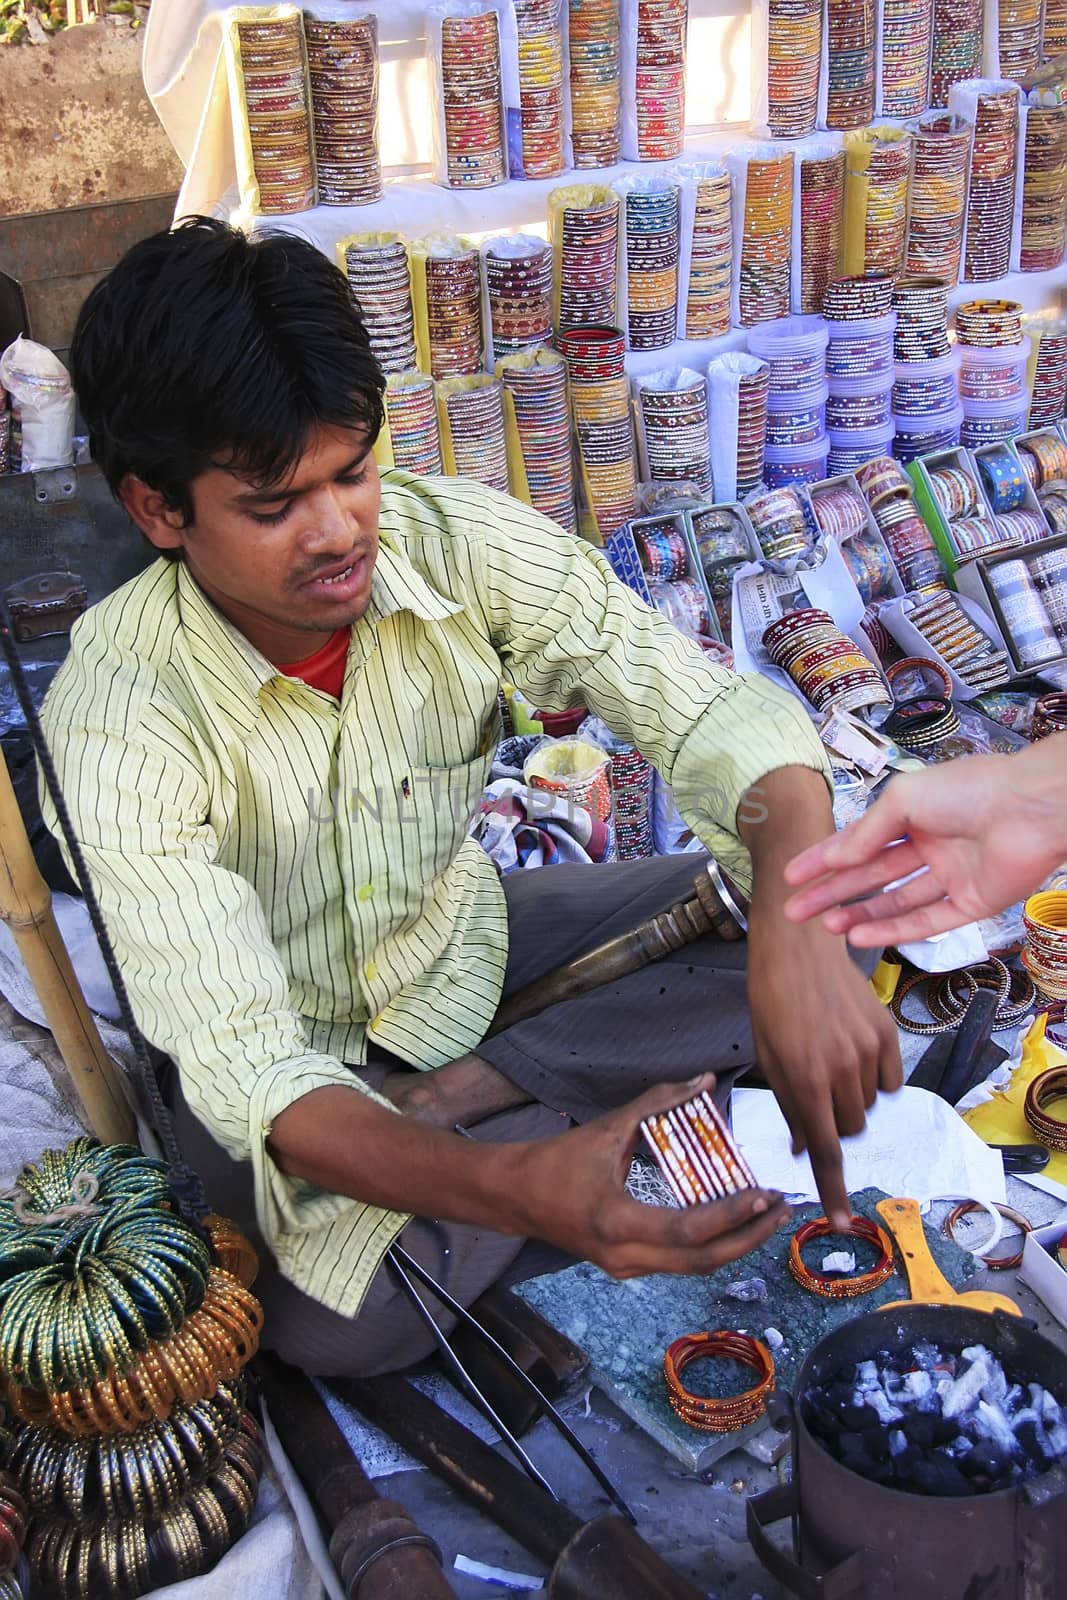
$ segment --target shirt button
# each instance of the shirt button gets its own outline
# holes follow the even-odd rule
[[[378,975],[378,965],[373,961],[366,964],[364,968],[364,974],[368,982],[373,982]]]
[[[361,901],[369,901],[373,896],[375,891],[373,883],[367,883],[358,889],[357,898]]]

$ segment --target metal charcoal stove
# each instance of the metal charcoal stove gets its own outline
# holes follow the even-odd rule
[[[836,1459],[811,1428],[810,1392],[839,1378],[842,1371],[873,1359],[904,1357],[916,1346],[931,1345],[948,1352],[984,1345],[1017,1383],[1038,1383],[1062,1403],[1067,1399],[1067,1365],[1060,1350],[1019,1318],[961,1308],[917,1304],[863,1316],[835,1330],[812,1351],[797,1376],[795,1403],[783,1397],[781,1427],[793,1430],[793,1480],[747,1502],[749,1539],[764,1566],[791,1592],[807,1600],[1052,1600],[1067,1584],[1067,1460],[1013,1487],[965,1496],[908,1492],[870,1480]],[[792,1519],[793,1553],[771,1540],[766,1529],[788,1516]]]

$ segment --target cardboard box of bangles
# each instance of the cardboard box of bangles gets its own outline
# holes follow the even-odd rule
[[[991,508],[972,454],[965,447],[955,447],[919,457],[909,463],[906,469],[914,485],[916,504],[931,534],[949,581],[954,582],[960,566],[967,564],[967,558],[962,558],[951,531],[952,524],[957,518],[946,515],[936,494],[931,479],[931,473],[941,469],[953,469],[965,475],[973,487],[973,505],[965,516],[990,525],[990,543],[996,538],[996,519]]]
[[[1019,1277],[1034,1292],[1060,1324],[1067,1329],[1067,1271],[1058,1252],[1061,1242],[1067,1251],[1067,1220],[1062,1219],[1031,1231],[1026,1237]]]
[[[1015,676],[1025,677],[1067,663],[1067,650],[1063,642],[1067,628],[1067,535],[1061,534],[979,558],[956,570],[958,593],[976,601],[995,623],[1004,640]],[[1000,574],[1007,565],[1022,562],[1030,579],[1026,603],[1010,597],[1002,590]],[[1043,601],[1039,585],[1034,584],[1035,572],[1045,571],[1039,582],[1048,584]],[[1058,628],[1054,625],[1053,614],[1061,621]],[[1013,564],[1008,573],[1017,571]]]

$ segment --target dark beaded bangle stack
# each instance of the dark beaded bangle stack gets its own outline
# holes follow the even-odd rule
[[[960,719],[949,699],[939,696],[926,696],[897,703],[893,710],[882,725],[882,732],[907,751],[919,752],[931,748],[960,730]]]
[[[1067,1067],[1056,1067],[1041,1073],[1029,1083],[1024,1104],[1024,1115],[1029,1126],[1041,1143],[1053,1151],[1067,1153],[1067,1117],[1052,1116],[1046,1108],[1050,1103],[1062,1098],[1067,1098]]]

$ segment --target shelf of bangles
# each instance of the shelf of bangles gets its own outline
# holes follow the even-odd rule
[[[179,1214],[164,1164],[129,1146],[105,1146],[83,1137],[23,1168],[13,1189],[0,1198],[0,1384],[11,1421],[0,1438],[0,1600],[24,1595],[26,1581],[54,1596],[108,1595],[129,1597],[209,1571],[245,1531],[254,1507],[263,1461],[258,1428],[246,1408],[243,1370],[258,1348],[263,1312],[250,1290],[259,1264],[254,1249],[231,1222],[213,1215],[194,1225]]]

